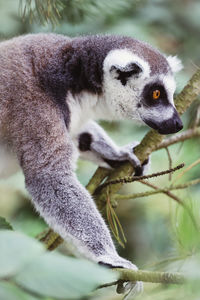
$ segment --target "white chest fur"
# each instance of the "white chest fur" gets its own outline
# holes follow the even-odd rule
[[[110,120],[112,119],[105,103],[104,99],[99,97],[100,96],[89,93],[85,92],[80,94],[74,98],[70,92],[67,97],[67,102],[69,106],[70,114],[70,124],[69,126],[70,134],[73,139],[76,138],[79,133],[87,122],[92,119],[93,120],[103,119]]]

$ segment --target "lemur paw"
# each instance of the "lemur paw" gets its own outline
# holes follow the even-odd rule
[[[139,160],[135,154],[134,155],[134,151],[135,147],[140,143],[137,141],[135,141],[131,143],[122,147],[121,146],[121,150],[127,154],[127,158],[134,167],[135,171],[135,176],[141,176],[147,174],[148,171],[150,167],[150,156],[148,159],[144,161],[142,165],[141,164]]]
[[[122,299],[128,299],[130,295],[132,297],[133,297],[143,292],[143,282],[139,281],[133,282],[130,281],[126,282],[119,281],[116,291],[120,294],[125,294],[124,298]],[[112,268],[123,268],[135,270],[138,270],[137,266],[133,264],[129,261],[120,257],[117,257],[114,261],[109,259],[109,257],[102,257],[102,259],[99,263],[99,264]]]
[[[143,292],[143,282],[139,281],[135,282],[128,281],[130,282],[119,282],[116,290],[118,294],[125,294],[123,298],[123,300],[125,300],[129,299],[130,296],[132,299],[137,296]]]

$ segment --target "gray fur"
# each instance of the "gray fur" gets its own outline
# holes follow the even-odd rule
[[[121,148],[115,145],[100,127],[95,123],[87,123],[90,118],[95,119],[103,118],[109,120],[126,118],[143,120],[143,116],[148,117],[155,110],[154,114],[159,114],[161,127],[167,107],[168,98],[173,96],[173,88],[166,92],[165,111],[162,111],[162,102],[159,106],[159,111],[143,104],[141,100],[143,90],[147,83],[159,81],[167,88],[167,82],[173,77],[170,65],[162,54],[147,44],[128,37],[110,36],[91,36],[72,39],[60,35],[48,34],[37,34],[24,36],[0,43],[0,137],[3,147],[16,156],[25,176],[26,186],[32,198],[33,203],[37,210],[50,226],[65,239],[71,241],[83,255],[95,261],[115,267],[136,268],[132,263],[118,256],[111,238],[109,231],[88,192],[78,181],[75,174],[75,165],[78,155],[78,142],[81,133],[86,132],[90,134],[92,139],[86,147],[87,151],[80,153],[87,158],[92,159],[108,168],[110,161],[118,161],[129,160],[135,166],[140,166],[140,162],[133,152],[133,144]],[[116,49],[128,51],[127,67],[121,57],[121,64],[110,66],[109,54]],[[173,99],[169,99],[172,106]],[[113,75],[113,66],[116,71]],[[142,284],[138,284],[139,290]],[[171,118],[170,113],[167,120]]]

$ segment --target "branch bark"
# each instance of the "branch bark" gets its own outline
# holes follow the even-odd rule
[[[161,272],[138,270],[137,271],[128,269],[120,269],[116,268],[118,269],[114,269],[120,273],[120,279],[124,281],[139,281],[155,283],[160,283],[177,284],[181,284],[185,282],[186,281],[186,277],[183,274],[179,273]]]
[[[99,288],[103,288],[115,285],[118,285],[118,293],[123,293],[123,282],[132,281],[132,282],[136,281],[140,281],[152,283],[177,284],[181,284],[186,283],[187,279],[185,275],[177,272],[171,273],[173,272],[158,272],[152,271],[138,270],[134,270],[117,268],[112,270],[119,273],[119,280],[109,283],[104,284],[98,287]],[[119,289],[119,283],[121,286],[121,292]]]

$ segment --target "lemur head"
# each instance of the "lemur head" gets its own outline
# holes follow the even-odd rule
[[[168,134],[177,132],[182,129],[183,125],[175,108],[173,100],[176,85],[173,74],[181,69],[181,62],[175,57],[166,57],[156,50],[152,49],[149,45],[141,43],[135,46],[133,50],[128,48],[115,49],[110,51],[105,58],[103,66],[104,74],[104,94],[106,102],[110,109],[117,118],[136,119],[142,121],[152,128],[157,130],[160,134]]]

